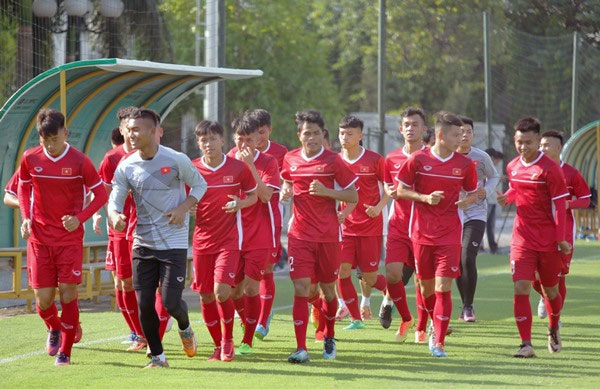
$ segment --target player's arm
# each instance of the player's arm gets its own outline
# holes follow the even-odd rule
[[[476,168],[474,163],[471,163],[467,169],[464,176],[463,181],[462,189],[467,193],[466,197],[455,202],[455,205],[463,210],[475,203],[480,199],[479,195],[477,173]]]
[[[409,186],[403,183],[400,184],[402,185],[398,185],[397,192],[397,197],[407,200],[418,202],[426,203],[430,205],[436,205],[444,198],[443,191],[435,191],[429,194],[423,194],[416,191]]]
[[[309,194],[322,197],[327,197],[338,201],[342,201],[346,203],[356,203],[358,200],[358,194],[355,186],[353,182],[345,188],[339,190],[328,188],[319,180],[315,179],[311,183],[309,187]]]
[[[125,229],[127,217],[123,214],[123,210],[125,202],[129,189],[129,184],[127,180],[121,164],[115,171],[112,184],[112,190],[108,200],[107,213],[108,220],[111,227],[117,231],[121,232]]]
[[[232,195],[227,196],[233,200],[229,202],[222,208],[227,213],[234,213],[242,209],[249,207],[253,205],[258,201],[258,197],[255,189],[251,191],[246,193],[246,197],[244,199],[240,199],[238,196]]]
[[[291,181],[282,179],[282,185],[280,193],[280,201],[283,202],[287,202],[291,200],[293,195],[293,184]]]
[[[264,182],[259,173],[254,163],[254,153],[248,149],[243,149],[245,150],[239,151],[240,159],[245,162],[249,169],[257,185],[256,193],[258,198],[261,202],[266,203],[270,201],[272,196],[275,191],[280,189],[268,184],[270,182]],[[269,169],[275,169],[275,173],[278,171],[276,159],[271,160],[274,163],[269,165]],[[271,174],[273,172],[267,172],[267,180],[274,181],[269,178],[274,176]],[[278,176],[275,174],[274,178]]]
[[[32,178],[29,172],[27,160],[27,154],[25,154],[22,159],[19,169],[19,178],[17,194],[22,221],[21,232],[23,239],[28,239],[31,231],[31,204],[32,182]]]
[[[168,224],[174,224],[180,227],[185,226],[186,215],[198,202],[206,192],[207,188],[207,184],[203,177],[199,173],[189,158],[183,154],[178,154],[178,162],[180,178],[189,188],[189,193],[185,200],[175,208],[166,212],[164,216],[169,218]]]
[[[98,235],[102,235],[101,224],[103,218],[101,214],[99,209],[92,217],[93,223],[93,228],[94,232]],[[110,196],[112,189],[112,185],[108,184],[104,181],[103,184],[107,194],[107,197],[111,197]],[[103,208],[108,215],[107,207],[107,204],[104,204],[101,208],[102,210]]]
[[[573,187],[574,194],[577,199],[570,199],[566,201],[566,205],[567,209],[581,209],[589,207],[591,196],[591,192],[587,184],[579,172],[577,172],[574,178]]]
[[[546,183],[549,192],[552,197],[551,200],[554,205],[554,216],[556,240],[558,243],[560,250],[565,254],[570,254],[572,247],[565,239],[566,217],[566,200],[569,195],[561,168],[557,164],[547,171],[546,176]]]
[[[337,215],[339,224],[343,224],[344,223],[346,218],[351,214],[356,207],[358,203],[346,203],[344,209],[341,210],[337,212]]]
[[[483,172],[486,179],[483,189],[483,191],[478,192],[478,198],[483,199],[491,195],[495,191],[499,181],[499,175],[491,159],[487,153],[484,153]]]
[[[383,195],[380,200],[376,205],[372,205],[364,204],[363,205],[366,209],[366,213],[369,217],[373,218],[378,217],[381,213],[384,207],[386,207],[391,198],[384,189]]]
[[[4,204],[9,207],[17,209],[19,208],[19,202],[18,197],[13,194],[9,192],[5,192],[5,194],[3,200]]]

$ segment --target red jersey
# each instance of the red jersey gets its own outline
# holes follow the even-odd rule
[[[400,168],[396,180],[409,187],[413,187],[416,192],[423,194],[429,194],[435,191],[443,191],[444,198],[436,205],[431,205],[421,202],[414,202],[414,216],[409,227],[410,236],[414,243],[439,246],[446,245],[460,245],[462,240],[462,223],[458,208],[455,204],[459,199],[460,194],[463,189],[468,193],[473,192],[477,189],[477,175],[475,166],[472,160],[459,153],[454,152],[448,157],[443,159],[437,155],[428,147],[412,154]]]
[[[562,161],[560,165],[565,179],[565,183],[569,194],[568,199],[569,201],[575,198],[576,200],[583,199],[588,199],[583,201],[583,204],[575,206],[575,201],[566,211],[566,240],[572,244],[575,236],[575,220],[572,209],[587,207],[589,204],[589,200],[591,197],[591,192],[585,180],[577,169],[570,165]]]
[[[281,176],[284,180],[291,181],[293,186],[293,215],[288,236],[301,240],[316,242],[341,242],[341,227],[338,222],[336,208],[336,200],[329,198],[309,194],[310,183],[314,180],[318,180],[328,188],[333,189],[337,186],[346,189],[355,183],[358,179],[346,165],[338,154],[323,147],[317,154],[309,158],[305,156],[301,147],[287,153],[284,159]]]
[[[84,210],[86,187],[93,190],[103,183],[91,161],[86,155],[67,144],[65,151],[59,157],[51,157],[41,145],[28,150],[23,155],[20,167],[20,179],[22,183],[31,183],[33,191],[32,201],[28,210],[25,204],[21,204],[21,210],[24,218],[32,219],[31,242],[50,246],[58,246],[78,244],[82,242],[84,233],[83,223],[106,202],[107,197],[103,187],[101,192],[95,191],[96,199]],[[69,232],[63,227],[61,218],[66,215],[74,215],[80,220],[81,224],[75,231]],[[104,196],[97,195],[103,192]]]
[[[8,182],[5,188],[5,192],[12,194],[13,196],[17,196],[18,190],[19,174],[19,170],[17,170],[12,176]]]
[[[383,189],[382,184],[384,180],[384,158],[379,154],[370,150],[361,147],[361,154],[354,160],[349,160],[344,157],[343,153],[339,153],[344,163],[358,178],[356,185],[358,193],[358,202],[355,208],[346,219],[342,227],[343,235],[352,236],[382,236],[387,212],[386,206],[378,217],[372,218],[367,215],[365,204],[374,206],[379,203],[383,195]]]
[[[98,172],[105,185],[112,186],[112,182],[116,168],[123,157],[127,154],[122,145],[110,150],[105,155],[99,166]],[[114,230],[109,224],[108,229],[108,234],[109,238],[125,238],[127,234],[128,226],[121,232]],[[133,201],[131,196],[128,196],[125,202],[123,213],[127,217],[126,224],[129,220],[130,216],[130,205]]]
[[[403,237],[408,238],[409,234],[409,225],[413,211],[413,202],[409,200],[399,198],[393,202],[392,210],[389,217],[388,230],[388,236]],[[388,154],[385,160],[384,183],[395,189],[397,188],[397,182],[395,178],[403,165],[411,155],[405,152],[403,146]],[[425,148],[423,145],[421,150]]]
[[[275,189],[271,198],[267,203],[263,203],[260,199],[252,206],[242,210],[243,241],[242,246],[242,250],[250,250],[270,248],[276,248],[275,233],[276,219],[282,220],[278,208],[278,193],[280,189],[280,184],[279,169],[275,158],[256,150],[254,161],[255,166],[260,178],[264,184]],[[228,153],[228,157],[235,158],[236,151],[232,150]],[[276,199],[274,208],[272,201],[274,197]]]
[[[526,248],[531,250],[548,252],[557,250],[557,234],[553,203],[557,199],[569,196],[562,171],[559,165],[540,151],[538,156],[532,163],[524,163],[520,157],[515,158],[506,166],[510,189],[514,191],[517,210],[513,228],[512,245]]]
[[[226,213],[223,207],[232,200],[228,195],[242,196],[242,193],[250,192],[256,189],[256,183],[249,169],[245,163],[224,155],[222,163],[218,166],[213,168],[205,164],[202,157],[192,161],[207,183],[207,191],[197,204],[196,221],[193,239],[194,249],[206,254],[216,253],[223,250],[241,250],[243,238],[242,217],[241,212],[231,213]]]

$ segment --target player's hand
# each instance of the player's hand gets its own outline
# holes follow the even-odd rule
[[[342,211],[338,211],[337,214],[338,222],[340,225],[344,224],[345,220],[346,219],[348,215],[346,212]]]
[[[291,185],[283,185],[280,192],[280,201],[283,202],[288,202],[292,198],[293,192]]]
[[[198,204],[199,203],[195,203],[192,207],[190,207],[189,211],[190,215],[195,216],[197,212]]]
[[[188,211],[181,208],[182,207],[178,207],[169,211],[164,214],[165,217],[169,218],[168,223],[168,224],[172,224],[176,225],[180,228],[184,227],[185,223],[185,218]]]
[[[327,188],[325,186],[321,181],[317,180],[313,180],[310,185],[309,188],[309,192],[311,195],[322,196],[322,197],[326,196],[327,192]]]
[[[561,241],[558,243],[560,251],[564,254],[567,255],[571,253],[572,247],[567,241]]]
[[[384,190],[387,195],[388,196],[397,201],[398,197],[396,188],[385,183],[384,184]]]
[[[362,205],[366,208],[365,212],[370,218],[374,218],[378,217],[381,213],[382,209],[380,209],[376,206],[368,205],[369,204],[364,204]]]
[[[565,201],[566,210],[568,210],[570,207],[570,201]]]
[[[24,219],[21,226],[21,232],[22,238],[26,240],[30,237],[31,231],[31,219]]]
[[[254,166],[254,153],[250,148],[246,148],[242,150],[241,150],[236,153],[237,158],[250,166]]]
[[[425,202],[430,205],[437,205],[444,198],[443,191],[435,191],[426,196]]]
[[[456,206],[463,210],[469,207],[472,203],[471,200],[470,202],[466,196],[465,198],[460,200],[456,202],[455,203]]]
[[[506,206],[507,200],[507,195],[506,195],[501,192],[497,190],[496,192],[497,194],[497,203],[503,207]]]
[[[240,201],[239,197],[238,197],[234,195],[229,195],[227,196],[233,200],[229,202],[223,207],[221,208],[227,213],[234,213],[238,211],[239,209],[239,201]]]
[[[477,198],[478,200],[482,200],[486,198],[486,193],[484,188],[480,187],[479,187],[476,192],[477,194]]]
[[[93,230],[97,235],[101,235],[102,233],[101,226],[101,222],[103,218],[99,213],[95,213],[92,218],[93,220]]]
[[[110,224],[112,225],[113,229],[119,232],[123,232],[125,230],[127,217],[123,214],[119,213],[115,214],[111,214],[110,217]]]
[[[65,215],[61,218],[63,226],[68,232],[72,232],[76,230],[80,225],[80,222],[78,218],[74,216],[70,215]]]

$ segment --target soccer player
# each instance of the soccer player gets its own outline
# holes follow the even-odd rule
[[[324,148],[323,143],[324,120],[318,111],[306,111],[296,113],[297,134],[302,146],[286,154],[281,174],[285,190],[282,196],[284,200],[293,196],[294,205],[292,222],[288,235],[289,273],[294,285],[293,319],[297,344],[297,350],[289,356],[288,361],[292,363],[305,363],[310,361],[306,345],[306,333],[309,315],[308,310],[309,297],[321,302],[322,309],[326,323],[323,356],[326,360],[335,359],[336,353],[334,330],[337,307],[335,287],[340,265],[340,250],[341,230],[336,213],[336,200],[355,204],[359,198],[354,184],[358,179],[346,165],[338,154]],[[324,299],[319,297],[316,286],[320,286]],[[337,184],[341,189],[335,189]]]
[[[562,301],[558,285],[563,262],[561,253],[567,256],[571,251],[571,246],[565,236],[566,199],[569,195],[560,166],[554,161],[539,150],[540,136],[540,122],[534,117],[524,117],[516,122],[514,126],[515,134],[514,139],[516,149],[519,155],[507,165],[507,174],[510,188],[505,194],[499,193],[497,200],[501,206],[514,202],[517,208],[511,243],[510,262],[514,287],[514,315],[521,339],[520,349],[513,356],[520,358],[529,358],[536,355],[531,342],[532,317],[529,294],[537,270],[544,291],[546,307],[549,314],[548,348],[551,353],[560,352],[562,345],[559,330],[559,324]]]
[[[497,209],[496,192],[488,193],[486,199],[488,206],[488,214],[486,222],[486,231],[487,239],[491,255],[496,253],[498,249],[498,244],[495,239],[496,207]],[[485,150],[491,158],[494,165],[495,166],[503,160],[504,156],[502,152],[498,151],[493,148],[489,148]]]
[[[487,196],[495,192],[499,180],[499,176],[490,157],[485,151],[472,146],[473,140],[473,120],[465,116],[459,116],[463,124],[461,141],[456,151],[466,156],[475,162],[478,183],[477,194],[478,201],[467,208],[463,212],[463,229],[461,259],[461,272],[456,281],[463,305],[459,319],[467,322],[476,322],[473,304],[477,282],[477,272],[476,259],[485,231],[487,216]]]
[[[259,122],[247,113],[232,122],[237,152],[229,151],[228,157],[236,158],[247,165],[257,185],[256,192],[259,201],[250,207],[243,209],[242,215],[243,240],[235,287],[233,293],[234,304],[244,323],[244,336],[238,350],[240,355],[247,355],[252,353],[252,342],[261,312],[259,289],[267,265],[276,246],[276,236],[274,214],[272,204],[273,196],[278,201],[279,197],[280,183],[279,169],[276,158],[256,150]]]
[[[203,120],[194,128],[197,142],[203,156],[192,161],[207,183],[207,193],[198,204],[196,214],[196,222],[193,238],[193,247],[194,281],[191,287],[200,293],[200,298],[203,318],[215,345],[214,352],[209,361],[232,361],[235,355],[233,337],[234,314],[235,310],[231,295],[231,291],[235,284],[243,238],[242,210],[257,203],[257,185],[249,168],[246,163],[224,155],[222,149],[224,145],[223,128],[218,122]]]
[[[77,295],[77,284],[81,283],[83,244],[83,223],[106,202],[107,196],[101,180],[89,158],[66,142],[68,134],[63,113],[50,109],[43,109],[38,113],[37,126],[41,145],[26,151],[22,157],[19,173],[18,199],[22,218],[21,235],[27,240],[28,268],[32,287],[34,291],[38,313],[49,329],[47,349],[49,355],[57,355],[55,365],[69,365],[72,347],[79,322],[79,313]],[[94,193],[94,200],[84,209],[85,186]],[[56,286],[59,290],[62,312],[60,319],[54,301]]]
[[[423,135],[427,130],[425,114],[420,108],[408,107],[403,112],[399,130],[404,139],[404,146],[389,153],[385,161],[385,183],[386,193],[395,200],[389,220],[385,262],[388,291],[383,300],[380,308],[379,317],[380,322],[384,328],[390,328],[392,317],[392,303],[396,306],[401,316],[402,321],[396,334],[397,341],[405,341],[408,332],[414,321],[407,305],[405,287],[414,271],[414,256],[412,244],[409,235],[409,228],[413,207],[413,202],[398,197],[396,175],[412,153],[425,149],[423,142]],[[417,279],[415,276],[416,305],[417,309],[417,326],[415,334],[415,343],[426,343],[426,331],[428,316],[421,294]]]
[[[358,178],[357,184],[358,190],[358,203],[350,205],[342,204],[341,210],[338,214],[338,219],[342,226],[343,234],[341,252],[341,264],[338,280],[338,289],[352,317],[351,323],[343,329],[350,330],[361,329],[365,328],[358,305],[358,296],[351,277],[352,267],[358,267],[362,273],[362,279],[370,286],[383,291],[386,287],[386,278],[377,272],[380,260],[384,226],[384,216],[382,212],[385,208],[389,198],[383,191],[384,158],[380,155],[361,146],[363,123],[360,119],[354,116],[344,116],[339,123],[339,138],[342,149],[340,155],[344,163]]]
[[[262,340],[269,333],[269,325],[273,315],[272,308],[276,291],[274,282],[273,269],[276,264],[280,261],[283,249],[281,245],[281,240],[283,209],[278,196],[271,196],[271,209],[273,213],[273,217],[275,229],[275,237],[276,247],[270,252],[269,257],[265,271],[261,280],[259,289],[261,308],[260,317],[254,336],[258,339]],[[269,112],[263,109],[255,109],[250,112],[249,116],[258,122],[259,126],[256,144],[256,149],[261,153],[272,156],[277,160],[278,168],[280,171],[283,164],[284,157],[288,150],[286,147],[269,139],[273,131]],[[233,147],[232,151],[237,153],[237,147]]]
[[[555,131],[547,131],[542,134],[540,145],[540,150],[547,156],[559,164],[565,177],[565,181],[569,194],[566,201],[566,220],[565,239],[572,247],[574,242],[576,231],[575,219],[572,210],[586,208],[590,205],[591,192],[587,184],[582,176],[577,169],[561,160],[560,157],[564,141],[562,133]],[[562,298],[564,307],[567,292],[566,285],[566,276],[569,272],[570,264],[573,255],[573,251],[569,254],[563,255],[563,264],[559,281],[559,292]],[[543,319],[547,316],[544,298],[539,280],[535,280],[534,287],[542,296],[538,305],[538,316]]]
[[[112,272],[115,285],[115,297],[117,305],[130,329],[130,337],[125,341],[131,344],[127,351],[136,351],[147,347],[147,342],[144,336],[139,318],[138,305],[132,279],[131,240],[127,240],[127,227],[122,231],[117,231],[108,225],[108,243],[105,268]],[[114,174],[122,158],[133,151],[127,128],[130,114],[137,108],[134,107],[125,107],[118,110],[117,117],[119,121],[119,127],[114,129],[111,139],[116,138],[113,142],[113,148],[106,153],[100,164],[98,171],[104,183],[106,191],[110,196]],[[131,203],[133,199],[128,195],[124,205],[123,213],[126,217],[125,224],[129,221],[131,214]],[[101,217],[97,212],[94,218],[94,230],[99,234]],[[122,139],[121,145],[115,145]]]
[[[460,142],[462,122],[455,114],[441,111],[436,114],[434,146],[413,153],[407,161],[401,166],[396,178],[399,182],[398,189],[398,197],[408,200],[414,201],[414,213],[410,222],[409,231],[413,244],[416,269],[416,275],[420,280],[422,297],[426,308],[434,324],[434,330],[430,337],[429,347],[434,357],[447,357],[444,342],[452,311],[451,288],[452,280],[460,275],[460,257],[462,229],[458,208],[464,209],[477,201],[477,176],[474,164],[469,158],[455,152]],[[459,199],[462,189],[467,193],[466,197]]]
[[[125,230],[127,217],[123,213],[126,199],[130,190],[136,205],[137,221],[134,234],[132,259],[133,269],[133,286],[136,292],[141,325],[151,353],[151,359],[146,368],[168,367],[159,333],[159,319],[155,309],[156,290],[160,283],[163,303],[169,313],[177,321],[184,351],[190,358],[196,354],[196,340],[189,321],[187,305],[181,298],[185,283],[188,241],[189,210],[206,192],[206,184],[186,155],[158,144],[156,134],[160,125],[160,115],[146,108],[138,108],[129,114],[127,129],[131,144],[136,150],[121,161],[115,170],[108,208],[111,227],[120,232]],[[184,183],[191,188],[186,198]]]

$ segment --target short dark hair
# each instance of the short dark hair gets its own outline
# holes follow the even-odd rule
[[[154,126],[158,126],[161,121],[160,115],[153,110],[144,107],[140,107],[134,109],[130,112],[129,119],[139,119],[141,118],[149,120],[153,122]]]
[[[423,121],[424,125],[425,124],[427,123],[425,113],[421,108],[414,107],[410,106],[412,107],[408,107],[402,112],[401,117],[403,118],[411,116],[416,115],[420,116]]]
[[[113,129],[111,133],[111,143],[118,146],[124,143],[124,138],[120,131],[120,129],[121,128],[117,127]]]
[[[422,139],[425,144],[428,144],[431,140],[435,133],[434,129],[432,127],[428,127],[427,129],[428,130],[423,133]]]
[[[529,116],[531,117],[524,117],[520,119],[514,124],[513,128],[515,132],[533,132],[537,134],[541,133],[540,132],[541,126],[539,119]]]
[[[126,106],[128,107],[123,107],[118,110],[117,113],[117,117],[119,121],[121,121],[125,119],[128,119],[133,111],[137,109],[137,107],[131,106]]]
[[[328,141],[330,140],[329,131],[325,128],[322,129],[324,139],[328,140]]]
[[[49,136],[53,136],[57,134],[59,130],[65,127],[65,119],[64,115],[60,112],[56,110],[52,109],[42,109],[38,112],[37,121],[37,129],[40,136],[45,137]]]
[[[245,113],[237,117],[232,121],[231,126],[234,131],[236,135],[249,135],[253,133],[258,132],[260,126],[259,121],[249,114]]]
[[[297,125],[298,132],[300,132],[302,127],[304,123],[312,123],[318,125],[321,130],[325,128],[323,117],[322,119],[321,113],[315,110],[309,110],[307,111],[303,111],[295,113],[295,121]]]
[[[458,115],[459,119],[466,125],[466,124],[470,125],[473,130],[474,128],[473,121],[474,120],[469,117],[461,115]]]
[[[559,140],[562,147],[564,144],[564,137],[562,132],[555,130],[550,130],[548,131],[547,131],[542,134],[542,138],[545,137],[551,137],[555,138]]]
[[[438,111],[435,116],[436,117],[435,124],[435,130],[445,131],[452,126],[457,126],[459,127],[463,125],[463,123],[459,117],[453,113],[446,111]]]
[[[362,120],[355,116],[351,115],[347,115],[342,118],[339,123],[339,128],[358,128],[362,131],[364,126],[364,122]]]
[[[216,134],[222,137],[224,133],[224,130],[221,124],[216,121],[206,120],[202,120],[196,125],[195,129],[195,133],[196,137],[205,136],[211,134]]]
[[[271,116],[267,110],[263,109],[255,109],[249,113],[249,115],[259,122],[259,127],[266,126],[264,125],[271,127]]]

